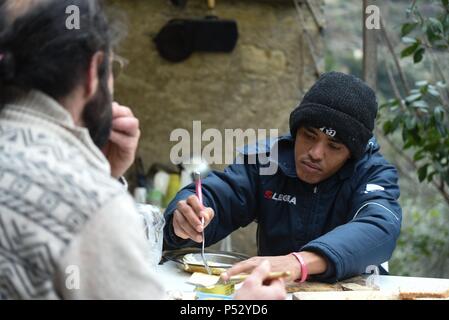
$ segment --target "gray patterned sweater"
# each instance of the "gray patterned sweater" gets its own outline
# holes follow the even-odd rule
[[[87,129],[76,126],[68,112],[54,100],[43,94],[35,91],[0,109],[0,299],[155,299],[164,297],[162,287],[149,266],[148,248],[141,219],[137,212],[132,199],[119,183],[111,178],[109,164],[101,152],[92,142]]]

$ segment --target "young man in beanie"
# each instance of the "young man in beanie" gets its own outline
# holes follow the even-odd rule
[[[260,164],[235,164],[228,167],[223,173],[215,172],[203,180],[203,207],[198,203],[193,185],[188,186],[179,192],[166,211],[165,239],[168,247],[175,248],[197,245],[202,241],[200,216],[205,218],[205,238],[208,246],[222,239],[235,230],[255,220],[258,224],[257,241],[259,257],[254,257],[235,266],[227,272],[227,276],[250,271],[264,259],[269,259],[275,271],[291,271],[293,279],[300,281],[312,277],[316,280],[333,282],[366,272],[369,266],[378,266],[390,258],[395,247],[401,225],[401,209],[398,203],[399,193],[397,170],[380,155],[378,145],[372,136],[377,112],[377,104],[375,92],[355,76],[334,72],[322,75],[316,83],[306,94],[300,104],[290,115],[290,135],[280,137],[272,143],[267,144],[268,151],[257,151],[246,147],[243,156],[246,160],[258,153],[277,150],[278,171],[272,176],[259,175]]]
[[[99,0],[0,0],[0,299],[166,299],[164,286],[151,266],[151,244],[144,233],[145,225],[124,185],[117,180],[133,162],[140,134],[139,123],[129,108],[113,103],[113,47],[117,40],[114,25],[107,17]],[[285,297],[285,287],[280,279],[265,283],[270,270],[270,264],[266,262],[255,269],[244,288],[239,290],[234,297],[244,299],[281,299]],[[65,28],[67,7],[75,5],[79,8],[81,29],[71,30]]]

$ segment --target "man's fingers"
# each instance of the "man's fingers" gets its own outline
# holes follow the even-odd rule
[[[237,268],[232,268],[231,272],[235,272],[239,273],[244,271],[244,269],[248,270],[249,267],[256,267],[246,279],[234,297],[236,299],[252,299],[259,300],[257,299],[269,300],[274,299],[278,300],[286,298],[286,293],[284,281],[280,279],[269,280],[268,278],[271,268],[270,260],[265,257],[254,257],[236,265]]]
[[[204,209],[198,198],[194,194],[185,200],[182,200],[177,203],[177,208],[174,214],[174,222],[176,218],[176,226],[183,232],[188,235],[188,237],[197,242],[202,242],[202,235],[203,227],[201,221],[201,217],[205,217],[205,223],[204,228],[208,224],[213,217],[214,213],[212,209],[208,208]]]
[[[199,198],[195,195],[190,195],[186,200],[187,203],[195,212],[199,214],[204,208],[203,204],[200,203]]]
[[[111,132],[109,139],[111,142],[118,146],[123,150],[134,150],[136,146],[138,143],[138,138],[140,135],[140,129],[137,135],[137,139],[134,137],[129,136],[120,132],[112,131]]]
[[[122,132],[130,136],[136,136],[139,129],[139,121],[137,118],[133,117],[121,117],[114,119],[112,123],[112,130]]]
[[[133,113],[130,108],[123,106],[116,102],[115,101],[112,105],[113,117],[114,119],[120,117],[134,117]]]
[[[200,232],[195,231],[185,218],[182,213],[180,213],[177,209],[174,214],[174,221],[176,218],[177,225],[181,232],[181,233],[185,234],[189,238],[196,242],[201,242],[202,240],[202,236]]]
[[[225,280],[229,277],[239,274],[244,273],[249,273],[258,265],[259,259],[257,258],[251,258],[249,259],[236,264],[231,268],[227,270],[225,274],[223,274],[223,279]]]
[[[203,227],[202,226],[200,218],[198,216],[187,202],[183,200],[182,200],[177,203],[177,208],[178,210],[193,228],[198,232],[202,232]]]
[[[262,285],[269,273],[271,268],[269,261],[265,260],[262,263],[255,268],[254,269],[245,281],[246,282],[251,285]]]
[[[188,239],[189,237],[187,233],[185,233],[185,232],[179,224],[178,219],[175,212],[174,216],[173,217],[173,227],[175,234],[179,237],[183,239]]]
[[[197,196],[195,195],[190,195],[186,200],[187,204],[192,208],[197,216],[199,216],[200,222],[202,217],[204,217],[204,227],[206,227],[210,222],[214,216],[214,212],[212,208],[205,208],[200,202]]]
[[[270,292],[270,298],[274,300],[285,300],[287,296],[287,294],[284,281],[280,279],[275,279],[277,280],[272,280],[270,284],[266,287]]]
[[[203,217],[204,217],[204,221],[205,223],[204,227],[208,227],[207,226],[213,218],[214,216],[214,212],[212,208],[208,207],[209,208],[206,208],[200,212],[200,218]]]
[[[268,275],[271,269],[271,266],[268,260],[265,260],[255,268],[252,273],[250,277],[260,278],[261,279],[265,279]]]

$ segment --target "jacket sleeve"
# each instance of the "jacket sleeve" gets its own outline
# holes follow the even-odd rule
[[[243,164],[234,164],[229,166],[222,172],[212,172],[206,178],[202,180],[204,206],[210,207],[214,210],[215,214],[214,218],[205,230],[206,246],[209,246],[221,240],[238,228],[246,226],[256,218],[256,197],[258,185],[258,172],[257,165]],[[178,237],[174,233],[172,221],[174,212],[177,204],[180,200],[184,200],[195,193],[195,184],[190,184],[179,192],[174,199],[168,206],[165,212],[165,216],[166,224],[164,230],[165,249],[172,249],[195,246],[201,245],[190,240],[185,240]]]
[[[323,281],[333,282],[367,272],[366,268],[371,265],[377,266],[390,259],[395,248],[397,239],[400,233],[402,213],[398,200],[400,194],[396,169],[384,161],[370,168],[358,185],[352,198],[349,215],[347,223],[338,227],[305,245],[301,250],[319,253],[327,259],[329,267],[326,273],[313,278]]]

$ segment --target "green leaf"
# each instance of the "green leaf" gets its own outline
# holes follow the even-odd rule
[[[428,28],[426,32],[426,34],[429,40],[429,42],[433,43],[437,41],[442,39],[442,33],[437,32],[433,29],[435,28]]]
[[[434,116],[436,121],[439,122],[443,121],[445,112],[442,106],[436,106],[434,110]]]
[[[393,99],[389,100],[389,103],[390,107],[399,106],[400,104],[400,103],[399,99]]]
[[[412,55],[417,50],[420,45],[417,41],[416,43],[412,44],[411,46],[407,47],[401,51],[401,58],[403,58]]]
[[[405,125],[407,129],[412,129],[416,127],[416,118],[413,116],[409,117],[408,116],[406,120],[405,121]]]
[[[428,85],[428,81],[426,80],[422,80],[415,82],[415,85],[419,87],[425,86]]]
[[[415,145],[415,142],[413,140],[409,140],[403,145],[403,149],[405,150],[410,148]],[[403,137],[405,133],[403,131]]]
[[[445,31],[446,33],[449,26],[449,14],[446,14],[446,18],[443,20],[442,20],[444,29],[444,33]],[[449,13],[449,6],[447,9]]]
[[[424,85],[426,86],[422,86],[420,89],[420,91],[422,95],[426,95],[428,90],[428,85]]]
[[[413,44],[418,42],[419,41],[415,38],[409,37],[402,37],[401,40],[403,43],[408,44]]]
[[[417,100],[412,103],[413,108],[414,107],[419,108],[426,108],[424,109],[428,108],[428,103],[423,100]]]
[[[416,162],[425,158],[425,154],[424,154],[423,150],[420,150],[414,154],[413,160]]]
[[[425,179],[427,175],[427,171],[429,164],[426,164],[424,165],[418,169],[418,178],[421,183],[424,179]]]
[[[436,125],[436,127],[438,131],[442,137],[445,137],[447,133],[446,127],[440,122],[437,122]]]
[[[448,6],[449,8],[449,0],[442,0],[442,4],[444,7],[449,9]]]
[[[439,91],[434,87],[436,86],[429,85],[428,89],[428,93],[431,94],[431,95],[436,97],[440,96],[440,95]]]
[[[422,96],[421,93],[417,93],[419,94],[413,94],[406,97],[405,100],[406,102],[411,103],[416,100],[421,99]]]
[[[392,122],[390,121],[386,121],[383,125],[382,129],[385,135],[387,135],[393,131],[391,128]]]
[[[427,178],[427,182],[431,182],[433,178],[437,172],[436,171],[432,171],[432,172],[428,174]]]
[[[437,81],[436,85],[441,88],[445,88],[446,87],[446,83],[443,81]]]
[[[420,63],[418,62],[422,61],[424,54],[425,50],[426,49],[422,47],[416,51],[413,56],[413,59],[414,63]]]
[[[414,30],[418,24],[419,23],[406,23],[402,25],[401,30],[401,36],[403,37],[405,36]]]
[[[444,32],[443,30],[443,26],[440,20],[439,20],[435,18],[431,17],[430,19],[429,17],[429,23],[431,28],[436,32],[438,32],[442,34]]]
[[[395,106],[398,106],[399,104],[399,100],[397,99],[389,99],[389,100],[382,104],[381,104],[379,108],[381,109],[386,108],[391,108]]]
[[[392,121],[388,120],[390,121],[386,121],[383,125],[383,131],[385,135],[387,135],[395,131],[398,125],[399,124]]]

